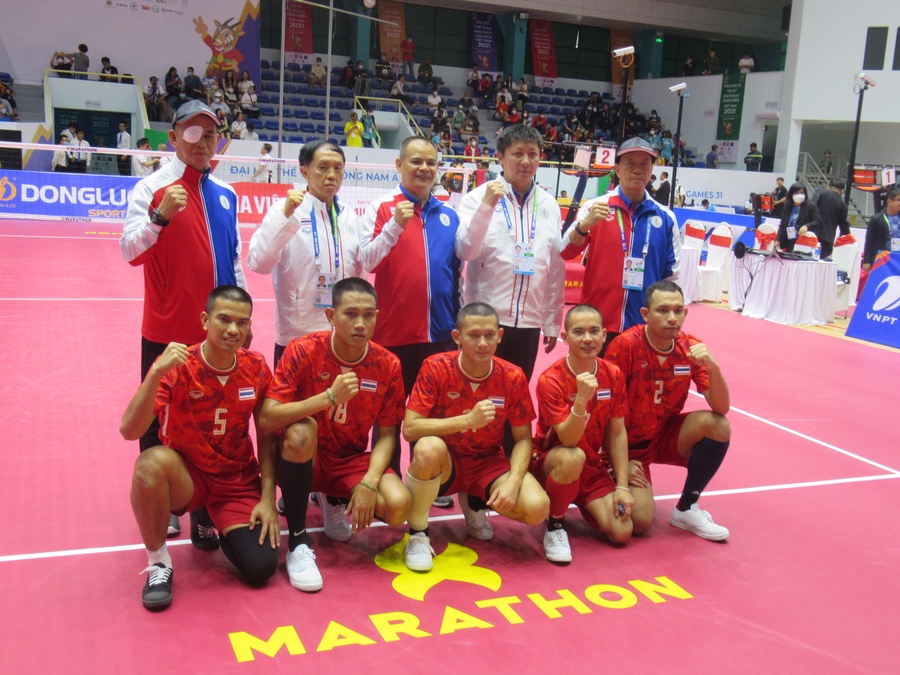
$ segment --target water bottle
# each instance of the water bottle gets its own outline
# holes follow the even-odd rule
[[[813,256],[814,260],[820,260],[821,252],[822,248],[821,245],[822,244],[817,242],[816,248],[815,248]]]

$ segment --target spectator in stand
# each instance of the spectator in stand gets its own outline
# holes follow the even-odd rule
[[[375,65],[375,77],[380,81],[386,80],[390,81],[394,80],[392,67],[391,63],[388,59],[386,53],[382,52],[378,60]]]
[[[375,147],[379,147],[379,135],[372,107],[370,105],[366,110],[361,121],[363,128],[363,141],[364,147],[370,148]]]
[[[118,71],[117,67],[111,65],[109,57],[102,57],[101,62],[102,66],[101,70],[100,81],[119,83]]]
[[[322,61],[321,57],[317,57],[315,62],[310,71],[310,84],[313,86],[320,86],[325,87],[327,83],[327,73]]]
[[[463,153],[464,157],[470,160],[477,158],[481,156],[481,150],[480,150],[477,137],[469,137],[469,141],[465,148]]]
[[[362,77],[364,73],[369,74],[362,60],[357,60],[357,61],[354,67],[354,82],[358,81]]]
[[[211,104],[219,88],[219,84],[217,79],[214,75],[214,69],[212,66],[208,66],[205,72],[205,76],[201,80],[204,90],[207,104]]]
[[[67,148],[59,148],[54,151],[51,166],[51,171],[56,172],[69,172],[69,153]],[[63,146],[69,146],[69,137],[65,134],[60,134],[58,140],[58,145]]]
[[[512,94],[516,88],[513,78],[511,73],[507,73],[503,82],[503,86],[505,86],[508,91]],[[510,102],[512,105],[512,98]]]
[[[218,113],[221,110],[227,116],[231,114],[231,109],[224,101],[224,94],[221,90],[217,90],[214,95],[210,107],[213,111]]]
[[[58,76],[62,78],[72,78],[71,72],[73,63],[73,60],[67,53],[56,51],[53,55],[50,62],[50,68],[56,71]]]
[[[509,122],[509,104],[505,99],[501,98],[496,102],[493,115],[493,119],[505,124]]]
[[[529,99],[529,90],[524,78],[520,78],[517,85],[516,104],[520,111],[524,111]]]
[[[650,129],[649,133],[645,139],[658,153],[661,149],[661,139],[656,129]]]
[[[144,95],[148,116],[152,120],[167,122],[169,121],[169,114],[165,91],[159,84],[158,77],[154,75],[149,77],[149,83],[146,88]]]
[[[259,141],[259,136],[257,132],[255,132],[255,125],[251,122],[247,122],[247,126],[241,134],[240,139],[243,140],[255,141]]]
[[[14,93],[11,88],[0,82],[0,105],[7,109],[11,121],[19,121],[16,101],[14,97]]]
[[[245,69],[241,74],[241,78],[237,85],[237,90],[239,94],[243,94],[249,91],[250,87],[255,87],[255,84],[251,78],[249,72]],[[192,69],[189,69],[189,72],[192,72]]]
[[[560,150],[558,132],[555,122],[551,121],[548,122],[545,132],[543,134],[543,148],[546,159],[552,161],[556,161],[560,159]]]
[[[368,79],[368,73],[366,70],[362,70],[356,78],[354,84],[354,95],[357,100],[357,105],[364,110],[368,107],[368,101],[371,94],[371,84]]]
[[[473,98],[469,95],[465,95],[459,99],[459,103],[463,108],[466,114],[478,112],[478,107]]]
[[[131,136],[127,130],[127,123],[121,120],[118,125],[118,130],[116,140],[116,148],[129,150],[131,147]],[[124,176],[131,175],[129,155],[117,155],[117,161],[119,174]]]
[[[136,177],[142,178],[148,176],[153,172],[157,162],[157,158],[144,154],[134,155],[131,157],[133,172]],[[144,137],[137,141],[137,149],[145,153],[149,152],[150,144],[148,138]]]
[[[495,104],[499,104],[503,100],[510,108],[512,105],[512,95],[507,86],[503,85],[499,90],[495,97]]]
[[[547,118],[543,113],[537,112],[531,120],[531,126],[538,130],[542,135],[546,133],[547,129],[548,122]]]
[[[720,60],[715,49],[710,49],[708,55],[703,73],[705,75],[715,75],[721,72]]]
[[[711,151],[706,155],[705,162],[706,168],[713,169],[718,169],[718,145],[715,144],[711,146]]]
[[[224,91],[225,102],[229,109],[231,117],[232,116],[236,115],[240,109],[235,87],[228,86]]]
[[[738,64],[739,70],[741,74],[747,74],[753,71],[755,67],[755,62],[752,56],[750,51],[746,51],[743,55]]]
[[[242,113],[238,111],[235,116],[234,120],[231,125],[231,135],[233,139],[240,139],[247,126]]]
[[[261,112],[258,106],[258,97],[254,86],[251,85],[247,91],[241,96],[241,110],[247,119],[259,119]]]
[[[454,113],[452,120],[451,119],[452,128],[458,133],[466,116],[465,109],[464,105],[460,104]]]
[[[696,66],[694,57],[692,55],[688,55],[685,60],[683,64],[682,71],[682,77],[689,77],[695,75],[695,70]]]
[[[173,112],[185,101],[186,97],[184,86],[175,66],[171,66],[165,77],[165,87],[168,106]]]
[[[71,60],[73,74],[76,79],[87,79],[87,72],[90,64],[90,60],[87,54],[89,48],[83,43],[78,45],[78,51],[64,54]]]
[[[708,199],[703,199],[701,202],[701,209],[710,212],[716,212],[715,206],[710,203]]]
[[[427,98],[428,114],[433,117],[439,106],[443,100],[439,94],[436,87],[432,89],[431,94]]]
[[[675,143],[671,131],[666,130],[663,134],[660,145],[659,156],[663,161],[663,165],[671,165]]]
[[[405,77],[402,73],[391,87],[390,94],[390,98],[401,101],[408,106],[413,105],[413,100],[405,94]]]
[[[652,109],[650,114],[647,119],[647,126],[649,130],[654,130],[660,131],[662,126],[661,123],[661,119],[656,109]]]
[[[444,124],[443,129],[440,134],[439,151],[447,155],[453,154],[453,146],[452,148],[453,139],[450,125]]]
[[[478,142],[480,134],[480,130],[477,115],[471,113],[465,120],[460,128],[459,137],[467,143],[470,143],[473,137]]]
[[[236,83],[234,71],[226,70],[222,78],[221,89],[226,92],[228,88],[230,88],[236,91],[237,89],[237,83]]]
[[[195,73],[193,67],[188,67],[186,76],[183,82],[184,90],[186,98],[192,100],[206,100],[206,95],[202,81]]]
[[[449,126],[449,122],[450,122],[448,114],[446,110],[445,103],[441,102],[435,112],[431,119],[431,128],[433,132],[436,131],[440,133],[444,126]]]
[[[414,62],[416,45],[412,36],[408,34],[400,44],[400,46],[402,57],[402,73],[411,77],[415,77]]]
[[[477,93],[481,78],[481,76],[477,64],[473,64],[472,68],[468,76],[466,85],[468,93],[473,96]]]
[[[486,108],[488,100],[491,98],[493,90],[493,81],[492,76],[488,73],[484,73],[478,87],[478,94],[481,99],[481,105]]]
[[[528,126],[533,126],[531,116],[527,110],[520,111],[519,118],[520,116],[518,123],[527,125]],[[515,110],[518,112],[518,109]]]
[[[363,147],[363,136],[364,129],[362,124],[359,120],[356,112],[351,112],[350,119],[344,126],[344,134],[347,139],[346,147]]]
[[[560,137],[563,142],[572,141],[575,137],[576,132],[580,125],[577,115],[574,113],[570,113],[564,117],[563,125],[560,131]]]
[[[436,85],[436,82],[430,58],[425,58],[423,62],[418,68],[417,81],[427,87]]]
[[[597,113],[600,109],[600,105],[597,92],[592,92],[583,105],[580,113],[578,116],[581,125],[588,129],[596,125],[596,117]]]
[[[340,86],[349,88],[353,86],[355,79],[355,70],[353,60],[349,60],[343,69],[339,78],[338,85]]]
[[[217,131],[220,136],[224,138],[229,134],[230,122],[227,116],[227,107],[222,107],[214,110],[217,116]]]

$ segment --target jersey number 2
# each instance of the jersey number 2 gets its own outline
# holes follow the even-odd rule
[[[659,405],[662,401],[662,397],[664,384],[664,380],[656,380],[655,383],[657,387],[654,393],[654,403]]]

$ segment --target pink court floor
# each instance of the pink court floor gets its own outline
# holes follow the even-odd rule
[[[673,467],[654,467],[657,514],[652,532],[617,548],[591,534],[575,509],[569,517],[574,562],[560,567],[543,559],[542,531],[494,517],[494,541],[469,540],[457,509],[432,512],[432,540],[438,555],[433,573],[407,573],[402,563],[403,530],[378,526],[344,544],[322,535],[320,510],[310,507],[313,546],[325,581],[322,592],[304,595],[290,587],[283,569],[261,590],[244,587],[222,554],[194,550],[186,533],[169,543],[175,566],[175,603],[163,613],[149,613],[139,603],[146,558],[129,505],[130,474],[138,449],[118,436],[119,416],[138,383],[143,275],[120,258],[116,225],[0,220],[0,313],[5,331],[0,350],[0,418],[7,447],[0,457],[0,494],[5,522],[0,548],[2,589],[0,673],[424,672],[446,668],[474,673],[586,672],[599,669],[678,673],[895,673],[900,605],[896,573],[900,563],[900,459],[897,440],[900,355],[892,350],[760,321],[706,306],[692,305],[685,329],[704,339],[723,368],[731,390],[733,440],[725,462],[700,503],[732,532],[728,543],[709,543],[667,524],[685,472]],[[271,359],[274,309],[271,279],[247,272],[255,305],[253,346]],[[565,351],[562,345],[539,360],[538,372]],[[704,407],[703,398],[691,396],[689,406]]]

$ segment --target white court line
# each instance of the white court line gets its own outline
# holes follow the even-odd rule
[[[847,484],[900,478],[900,473],[871,476],[824,480],[801,483],[793,483],[710,491],[705,491],[702,497],[715,496],[723,496],[759,492]],[[144,544],[126,545],[80,549],[0,556],[0,563],[47,559],[106,553],[145,550]],[[430,523],[459,520],[464,518],[463,513],[429,517]],[[168,546],[179,546],[191,544],[189,537],[184,539],[166,541]],[[680,494],[654,496],[654,501],[666,501],[680,498]],[[307,528],[308,533],[323,532],[323,527]],[[389,527],[385,523],[375,522],[370,527]],[[289,531],[283,530],[280,535],[287,536]],[[578,508],[573,505],[568,508]]]
[[[900,471],[861,456],[833,445],[766,419],[752,413],[731,406],[730,410],[743,415],[767,425],[839,453],[890,473],[896,476],[900,476]],[[691,390],[688,392],[703,399],[703,395]]]

